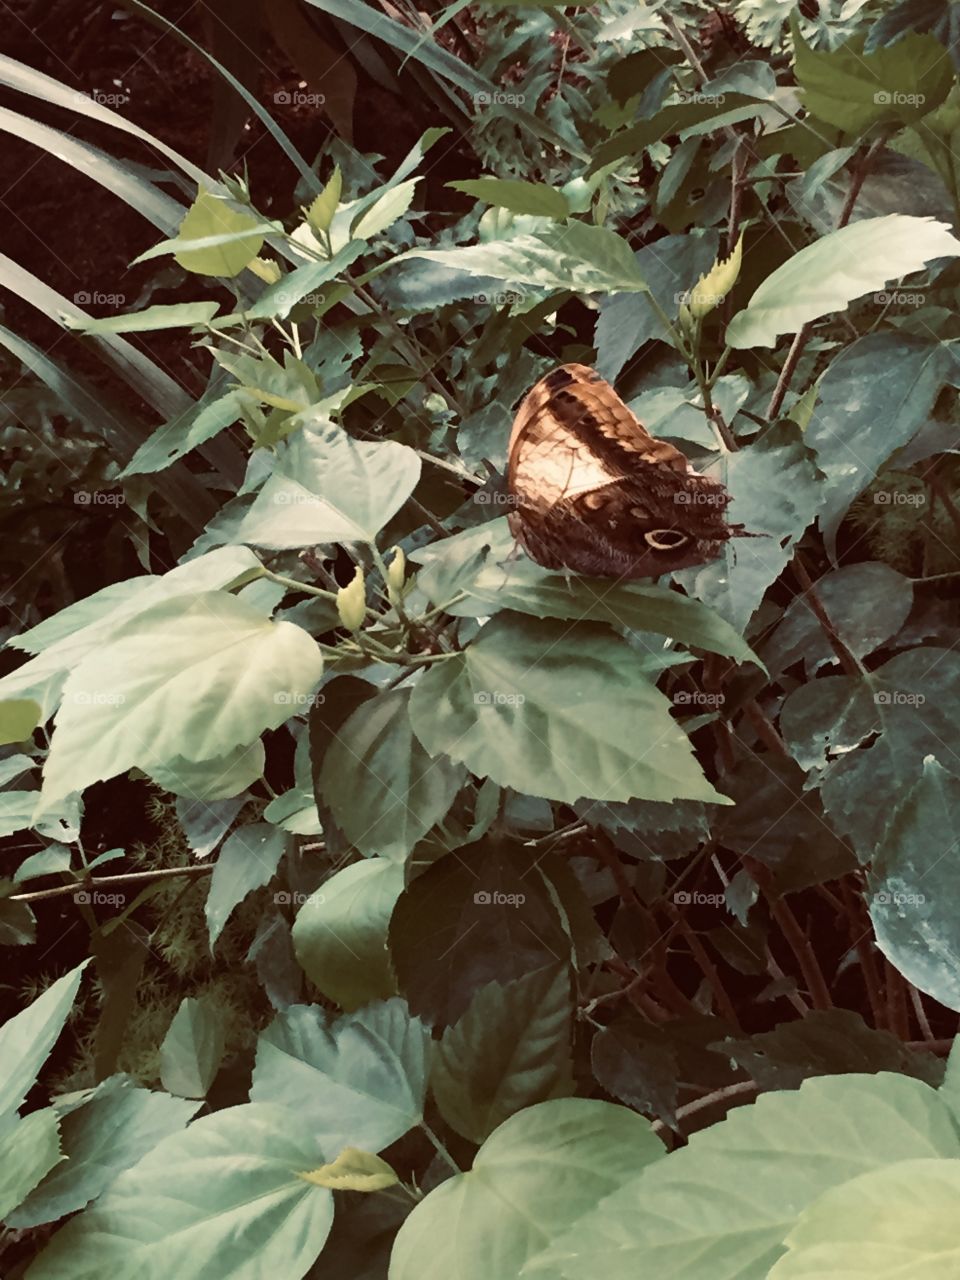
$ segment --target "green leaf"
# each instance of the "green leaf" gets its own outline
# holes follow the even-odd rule
[[[164,469],[239,419],[245,398],[243,391],[233,390],[211,401],[204,399],[156,429],[137,450],[133,457],[120,473],[118,480],[135,475],[151,474]]]
[[[413,1010],[435,1024],[453,1024],[465,1013],[475,995],[493,979],[503,985],[546,967],[553,972],[558,960],[566,961],[572,950],[556,901],[542,877],[532,873],[538,850],[508,845],[491,838],[459,847],[453,855],[440,859],[410,883],[400,896],[390,922],[389,941],[391,956],[400,985]]]
[[[255,823],[241,828],[230,835],[224,843],[215,865],[204,910],[212,951],[232,911],[252,891],[266,884],[276,873],[280,860],[288,846],[288,839],[283,830],[268,823]]]
[[[250,212],[234,210],[221,198],[209,191],[201,191],[181,222],[178,238],[183,242],[216,236],[231,236],[237,233],[250,232],[244,238],[204,248],[182,249],[175,254],[176,263],[186,271],[203,275],[230,278],[237,276],[260,251],[264,242],[264,234],[259,228],[262,219]]]
[[[422,1120],[428,1070],[429,1032],[417,1019],[410,1017],[403,1001],[394,999],[334,1020],[318,1006],[294,1006],[276,1018],[259,1038],[250,1099],[272,1100],[292,1109],[330,1158],[349,1146],[377,1152],[392,1144]]]
[[[507,1118],[533,1104],[574,1093],[571,1058],[572,1008],[569,969],[564,967],[541,969],[502,986],[493,982],[478,991],[465,1015],[454,1025],[447,1028],[436,1051],[430,1086],[444,1119],[457,1133],[479,1145]]]
[[[878,948],[911,983],[950,1009],[960,1010],[960,927],[955,906],[960,885],[960,867],[954,854],[960,817],[960,779],[948,773],[931,755],[924,760],[921,778],[898,803],[873,860],[868,903]],[[940,754],[955,766],[954,753],[947,748]]]
[[[638,270],[649,286],[649,294],[619,294],[602,300],[595,332],[597,355],[596,367],[605,379],[612,382],[627,363],[646,342],[655,339],[673,344],[653,301],[671,318],[675,317],[680,302],[702,273],[708,271],[718,251],[719,237],[714,230],[684,235],[671,235],[637,251],[635,258]]]
[[[187,997],[182,1000],[160,1046],[160,1075],[164,1087],[170,1094],[189,1099],[201,1099],[205,1097],[219,1069],[224,1052],[225,1029],[221,1012],[209,999]]]
[[[836,311],[844,311],[850,302],[868,292],[882,289],[887,281],[919,270],[930,260],[960,255],[960,246],[947,225],[930,218],[891,214],[884,217],[866,218],[824,236],[792,256],[755,290],[746,308],[733,317],[726,331],[726,342],[734,348],[773,347],[779,335],[798,332],[804,325]]]
[[[262,742],[258,741],[249,746],[241,745],[225,755],[200,762],[185,761],[181,756],[160,764],[151,765],[144,770],[157,785],[177,796],[211,802],[239,796],[262,777],[265,769],[265,754]]]
[[[600,1100],[558,1099],[536,1105],[510,1118],[489,1137],[475,1157],[471,1171],[454,1177],[434,1189],[410,1214],[397,1235],[391,1259],[390,1280],[488,1280],[525,1275],[524,1265],[566,1226],[579,1221],[627,1178],[661,1157],[664,1151],[646,1121],[624,1108]]]
[[[40,1181],[62,1158],[60,1147],[57,1113],[51,1106],[7,1124],[0,1132],[0,1219],[6,1219],[34,1189]]]
[[[83,971],[88,962],[84,961],[76,968],[56,981],[24,1010],[7,1021],[0,1029],[0,1119],[10,1116],[17,1111],[35,1082],[38,1074],[54,1045],[71,1010]]]
[[[291,934],[297,959],[304,971],[324,995],[350,1012],[373,1000],[395,995],[396,987],[389,967],[386,940],[390,916],[403,885],[403,866],[385,859],[374,857],[339,870],[301,905]]]
[[[147,332],[178,328],[190,328],[207,325],[220,308],[217,302],[193,302],[151,306],[139,311],[94,319],[78,319],[64,314],[61,318],[66,328],[87,335],[117,334],[132,332]]]
[[[254,303],[243,311],[246,319],[285,319],[296,304],[322,292],[322,288],[353,264],[366,250],[366,243],[360,240],[352,240],[345,244],[330,258],[324,261],[309,261],[289,272],[265,289]]]
[[[65,846],[54,844],[40,850],[26,859],[19,866],[13,876],[13,883],[18,884],[40,877],[69,871],[71,864],[71,853]]]
[[[763,1090],[799,1088],[804,1079],[812,1076],[861,1072],[900,1072],[936,1085],[942,1076],[942,1064],[931,1054],[911,1051],[893,1034],[868,1027],[860,1015],[848,1009],[810,1010],[804,1017],[747,1038],[726,1038],[715,1047],[752,1077]]]
[[[55,1166],[19,1208],[7,1218],[10,1227],[20,1230],[53,1222],[83,1208],[105,1190],[117,1175],[137,1162],[166,1136],[182,1131],[199,1106],[194,1102],[188,1102],[135,1086],[130,1078],[117,1075],[104,1080],[82,1103],[62,1107],[60,1118],[61,1143],[65,1160]]]
[[[12,700],[0,702],[0,745],[4,745],[22,742],[29,739],[40,721],[41,707],[32,699],[10,699]]]
[[[911,1277],[944,1277],[960,1273],[960,1245],[956,1230],[956,1208],[960,1194],[960,1160],[907,1160],[864,1174],[826,1192],[805,1211],[786,1239],[790,1252],[770,1271],[770,1280],[890,1280]]]
[[[632,1012],[617,1017],[595,1034],[591,1044],[591,1066],[598,1083],[609,1093],[639,1111],[652,1113],[671,1125],[676,1125],[677,1088],[679,1072],[676,1050],[665,1031]]]
[[[859,658],[865,658],[898,633],[909,615],[913,602],[912,581],[880,561],[868,561],[842,567],[819,578],[816,584],[816,593],[836,632],[849,650]],[[787,608],[780,623],[763,651],[764,660],[771,672],[778,674],[796,661],[803,661],[808,675],[812,677],[825,665],[836,662],[837,658],[816,616],[803,596],[798,596]]]
[[[493,206],[510,209],[513,213],[548,217],[559,220],[566,218],[569,214],[567,201],[562,192],[545,184],[512,179],[508,180],[491,177],[484,177],[479,179],[449,182],[447,186]]]
[[[107,1273],[117,1277],[175,1275],[180,1280],[255,1280],[271,1274],[297,1280],[311,1267],[329,1232],[333,1216],[333,1195],[299,1177],[324,1157],[312,1133],[306,1132],[296,1113],[277,1106],[247,1104],[223,1110],[195,1121],[186,1131],[166,1137],[136,1165],[120,1174],[96,1204],[61,1228],[30,1269],[31,1280],[95,1280]]]
[[[525,557],[510,565],[506,578],[502,563],[512,549],[513,539],[503,518],[453,536],[414,554],[424,566],[416,582],[432,599],[445,603],[446,592],[466,593],[466,599],[455,599],[446,608],[455,617],[481,617],[506,609],[538,617],[601,622],[631,630],[665,635],[688,647],[714,652],[743,661],[759,661],[738,631],[700,602],[660,586],[649,586],[550,572]],[[476,548],[489,544],[489,553],[484,559],[475,559]]]
[[[849,839],[862,862],[871,861],[891,818],[891,803],[918,782],[926,755],[941,757],[946,743],[953,742],[960,713],[960,658],[951,651],[930,646],[901,653],[863,679],[841,676],[822,678],[798,687],[784,702],[780,719],[781,734],[800,765],[812,773],[809,782],[820,782],[822,802],[835,831]],[[877,803],[877,796],[886,797],[886,803]]]
[[[748,532],[765,536],[749,540],[734,539],[725,543],[720,558],[702,567],[683,570],[676,576],[688,592],[713,608],[737,630],[745,631],[767,588],[776,581],[792,557],[794,547],[815,516],[821,501],[821,481],[800,431],[790,422],[781,422],[767,429],[750,447],[724,456],[721,476],[733,500],[728,510],[731,520],[745,523]]]
[[[413,249],[394,261],[422,259],[471,274],[515,283],[584,292],[647,292],[647,286],[637,268],[634,256],[626,241],[614,232],[581,222],[570,222],[538,233],[463,248],[440,250]]]
[[[953,81],[952,69],[939,42],[927,35],[910,34],[893,46],[864,54],[862,38],[835,50],[814,50],[804,43],[795,17],[792,22],[796,78],[808,110],[821,120],[849,133],[860,133],[879,121],[913,123],[938,106],[948,94]]]
[[[472,772],[531,795],[571,802],[581,797],[624,801],[634,796],[653,800],[696,799],[725,802],[702,774],[685,735],[670,716],[670,703],[637,669],[637,652],[608,629],[590,624],[566,625],[504,613],[489,622],[461,656],[433,666],[418,682],[410,702],[413,729],[430,755],[446,754],[465,763]]]
[[[357,443],[340,428],[319,416],[304,421],[304,427],[279,448],[276,470],[267,481],[240,527],[240,540],[276,549],[307,546],[320,542],[373,542],[380,529],[394,516],[413,491],[420,476],[420,459],[412,449],[394,442]]]
[[[866,335],[841,352],[827,370],[820,383],[818,404],[804,439],[816,452],[818,466],[825,476],[820,524],[829,553],[834,557],[837,531],[852,501],[868,486],[895,450],[907,444],[928,421],[943,384],[956,379],[959,368],[953,349],[939,342],[906,334],[886,332]],[[890,490],[876,492],[875,501],[891,500]]]
[[[344,724],[324,756],[317,782],[318,789],[347,839],[367,857],[377,856],[402,860],[437,821],[445,816],[465,779],[466,770],[445,757],[431,758],[414,735],[408,711],[410,689],[386,691],[363,703]]]
[[[301,1175],[307,1181],[315,1185],[336,1190],[345,1190],[370,1193],[398,1184],[399,1179],[389,1164],[376,1155],[353,1148],[345,1148],[333,1162]]]
[[[417,176],[388,189],[372,204],[363,213],[351,230],[351,234],[359,240],[369,240],[388,228],[408,211],[413,199],[417,185],[422,179]]]
[[[45,800],[50,801],[137,765],[147,768],[183,757],[194,762],[222,756],[239,745],[252,743],[265,729],[278,728],[290,715],[289,701],[281,695],[306,698],[320,679],[323,661],[313,639],[291,623],[275,623],[250,606],[225,592],[207,592],[161,602],[132,618],[98,648],[87,654],[67,679],[44,776]]]
[[[680,1280],[765,1280],[799,1214],[825,1191],[871,1169],[911,1158],[960,1157],[960,1140],[936,1091],[919,1081],[890,1073],[873,1076],[850,1075],[806,1080],[797,1092],[764,1094],[752,1105],[738,1107],[721,1123],[692,1134],[687,1145],[637,1175],[578,1222],[524,1274],[559,1280],[634,1280],[641,1274]]]
[[[342,175],[338,164],[336,165],[330,178],[320,195],[315,198],[306,212],[307,220],[312,230],[316,233],[322,233],[328,230],[339,203],[342,190]]]

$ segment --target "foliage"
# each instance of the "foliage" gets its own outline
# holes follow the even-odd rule
[[[62,129],[7,111],[28,140],[115,190],[159,238],[138,261],[179,281],[180,296],[95,316],[7,258],[0,279],[109,370],[109,385],[3,327],[10,418],[0,430],[9,477],[0,517],[36,512],[3,552],[15,573],[45,558],[40,597],[13,589],[0,698],[1,945],[37,969],[0,1037],[0,1253],[9,1277],[347,1275],[378,1280],[669,1275],[687,1280],[901,1273],[957,1265],[948,1219],[960,1167],[960,1059],[947,1056],[959,1011],[956,830],[960,813],[956,588],[960,567],[957,101],[949,4],[792,6],[751,0],[725,14],[696,0],[635,6],[470,5],[430,15],[356,0],[287,0],[228,8],[207,47],[172,29],[221,79],[209,137],[217,178],[105,105],[4,57],[3,85],[72,118]],[[504,456],[514,407],[533,380],[565,360],[595,364],[651,428],[728,486],[732,519],[754,535],[669,582],[625,582],[553,572],[512,553]],[[259,98],[245,49],[266,30],[303,71],[337,133],[308,161]],[[390,161],[351,146],[358,85],[405,92],[418,135]],[[285,209],[228,160],[247,119],[256,119],[297,172],[297,208]],[[102,576],[93,583],[58,549],[71,505],[82,511],[84,546],[104,529]],[[203,388],[188,393],[150,353],[157,333],[204,364]],[[89,955],[41,975],[51,927]],[[143,830],[120,847],[98,834],[115,810],[136,811]],[[163,157],[163,172],[119,157],[142,143]]]

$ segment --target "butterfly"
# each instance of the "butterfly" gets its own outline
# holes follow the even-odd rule
[[[654,577],[715,559],[730,537],[753,536],[724,518],[731,497],[720,482],[695,472],[682,452],[666,441],[653,438],[609,384],[585,364],[565,364],[543,377],[526,393],[514,420],[508,448],[509,526],[514,537],[532,559],[545,568],[620,578]]]

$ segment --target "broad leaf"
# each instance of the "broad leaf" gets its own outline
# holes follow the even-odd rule
[[[250,1096],[253,1101],[273,1101],[291,1108],[298,1116],[299,1129],[308,1129],[327,1158],[333,1160],[346,1146],[377,1152],[394,1142],[422,1120],[428,1071],[429,1031],[417,1018],[411,1018],[403,1001],[394,999],[334,1020],[317,1006],[295,1005],[274,1020],[260,1036]]]
[[[420,460],[413,450],[394,442],[366,443],[356,442],[342,429],[321,418],[305,418],[302,428],[279,449],[277,465],[240,526],[240,539],[271,548],[301,547],[321,542],[370,542],[410,496],[420,476]]]
[[[960,245],[946,225],[931,218],[891,214],[884,217],[864,219],[828,234],[793,255],[755,290],[746,308],[734,316],[727,329],[726,342],[734,348],[773,347],[781,334],[798,332],[803,325],[847,307],[850,302],[868,292],[882,289],[886,282],[919,270],[932,259],[960,256]]]
[[[724,1121],[692,1135],[687,1146],[643,1171],[575,1225],[525,1273],[565,1280],[632,1280],[646,1274],[686,1280],[765,1280],[799,1214],[825,1191],[871,1169],[913,1158],[960,1157],[960,1139],[935,1091],[917,1080],[883,1073],[876,1076],[846,1076],[807,1080],[797,1092],[764,1094],[754,1104],[734,1109]]]
[[[54,1221],[79,1210],[102,1193],[117,1175],[137,1162],[166,1136],[182,1131],[199,1105],[135,1086],[127,1076],[113,1076],[102,1082],[84,1102],[69,1109],[60,1118],[61,1143],[66,1160],[56,1166],[18,1209],[7,1218],[10,1226],[20,1230]]]
[[[578,1221],[629,1177],[661,1157],[664,1151],[646,1121],[624,1108],[602,1101],[582,1099],[560,1099],[533,1106],[507,1120],[489,1137],[475,1157],[472,1169],[441,1184],[416,1207],[398,1232],[391,1259],[389,1280],[488,1280],[525,1275],[524,1265],[564,1228]]]
[[[0,1132],[0,1219],[5,1219],[34,1189],[43,1177],[62,1159],[60,1147],[57,1113],[51,1106],[7,1124]]]
[[[408,709],[410,689],[398,689],[379,694],[359,707],[339,730],[324,756],[316,786],[347,839],[367,856],[403,859],[431,827],[445,816],[465,778],[465,769],[443,756],[430,757],[412,731]]]
[[[569,212],[567,200],[559,190],[544,184],[517,180],[506,180],[493,177],[484,177],[477,179],[451,182],[445,185],[493,206],[505,208],[522,215],[544,216],[556,219],[565,219]]]
[[[224,200],[209,191],[201,191],[181,223],[178,238],[184,242],[210,237],[231,236],[239,234],[243,237],[211,247],[180,249],[175,256],[177,264],[188,271],[204,275],[230,278],[239,274],[260,251],[264,241],[263,232],[258,229],[261,220],[250,212],[233,210]]]
[[[532,795],[570,802],[582,797],[615,800],[632,798],[725,800],[703,776],[685,736],[670,716],[668,700],[637,671],[636,650],[605,628],[584,623],[575,627],[506,613],[494,618],[459,657],[434,665],[416,685],[409,708],[414,730],[428,752],[463,761],[471,771]]]
[[[84,962],[56,981],[24,1010],[7,1021],[0,1029],[0,1120],[15,1113],[20,1107],[57,1039],[71,1010],[79,985],[83,970],[88,962]]]
[[[188,1099],[201,1099],[205,1097],[219,1069],[223,1055],[226,1029],[219,1009],[209,1000],[186,997],[182,1000],[160,1046],[160,1071],[162,1083],[169,1093]]]
[[[565,967],[541,969],[503,986],[493,983],[478,991],[464,1017],[445,1031],[435,1055],[430,1083],[443,1118],[461,1135],[480,1145],[504,1120],[532,1104],[571,1094],[574,1090],[571,1059],[571,995],[569,970]]]
[[[849,133],[858,133],[881,121],[915,122],[939,105],[947,95],[952,83],[952,71],[939,42],[927,35],[910,34],[891,47],[862,52],[862,39],[835,50],[813,50],[801,37],[795,24],[793,33],[796,77],[809,111],[823,121]]]
[[[276,728],[290,717],[289,698],[305,699],[320,679],[323,661],[314,642],[301,628],[289,623],[277,623],[225,592],[207,592],[161,603],[139,614],[118,629],[106,643],[88,653],[68,677],[44,774],[45,799],[50,801],[137,765],[163,764],[183,756],[191,762],[220,757],[237,746],[253,742],[265,729]]]
[[[722,476],[733,499],[729,511],[731,520],[744,523],[748,531],[762,537],[733,539],[725,543],[720,558],[702,567],[683,570],[677,576],[688,592],[716,610],[733,628],[745,631],[768,586],[775,582],[792,556],[794,547],[817,513],[821,500],[821,484],[810,454],[797,428],[783,421],[770,428],[747,449],[725,456]]]
[[[375,999],[383,999],[397,992],[390,968],[386,942],[390,917],[403,885],[403,866],[383,858],[372,858],[340,869],[301,905],[291,934],[298,962],[323,995],[350,1012]]]
[[[183,1132],[164,1139],[143,1160],[120,1175],[97,1203],[60,1230],[30,1269],[30,1280],[97,1280],[106,1273],[123,1280],[150,1275],[176,1275],[179,1280],[260,1280],[269,1274],[299,1280],[313,1263],[329,1232],[333,1216],[332,1193],[307,1182],[300,1176],[324,1160],[326,1154],[292,1111],[264,1104],[245,1104],[202,1117]]]
[[[462,846],[415,878],[399,898],[390,923],[389,946],[399,983],[413,1010],[433,1023],[449,1024],[458,1021],[480,990],[493,981],[503,985],[546,967],[553,972],[558,962],[566,963],[572,948],[552,893],[536,871],[537,851],[508,845],[490,838]]]
[[[584,292],[645,292],[647,287],[626,241],[613,232],[581,222],[569,222],[537,233],[463,248],[444,250],[412,249],[399,260],[422,259],[468,273],[513,283]]]
[[[956,910],[957,894],[960,890],[960,860],[957,849],[960,825],[960,778],[947,772],[932,756],[925,758],[921,778],[899,801],[874,857],[868,903],[878,947],[909,982],[951,1009],[960,1010],[960,923]],[[955,770],[957,763],[954,751],[943,747],[940,757]]]
[[[232,911],[251,891],[264,885],[275,875],[281,858],[288,847],[288,838],[282,830],[268,823],[256,823],[241,828],[230,835],[224,844],[216,863],[204,909],[212,951]]]
[[[804,439],[816,451],[818,468],[825,474],[820,524],[829,553],[834,558],[838,528],[852,501],[867,487],[885,462],[929,421],[935,401],[946,382],[955,382],[960,374],[960,365],[951,347],[927,338],[886,332],[868,335],[844,350],[830,366],[819,385],[818,403]],[[894,488],[875,492],[876,503],[895,507],[901,494]]]
[[[908,1277],[944,1277],[960,1274],[960,1244],[956,1229],[956,1209],[960,1196],[960,1160],[905,1160],[864,1174],[826,1192],[805,1211],[787,1238],[789,1253],[770,1271],[770,1280],[895,1280]]]

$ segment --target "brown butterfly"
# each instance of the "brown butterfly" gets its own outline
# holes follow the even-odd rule
[[[539,380],[525,396],[514,421],[508,448],[508,485],[512,506],[508,519],[511,532],[533,560],[545,568],[621,578],[654,577],[717,558],[728,538],[747,535],[741,525],[727,524],[724,513],[731,497],[720,482],[694,472],[685,456],[675,446],[651,436],[608,383],[587,366],[567,363]]]

